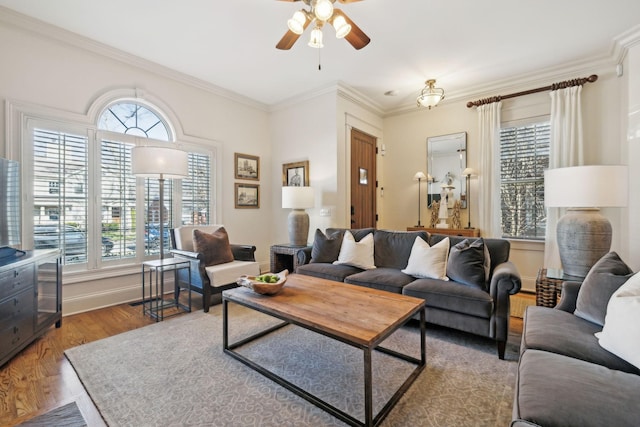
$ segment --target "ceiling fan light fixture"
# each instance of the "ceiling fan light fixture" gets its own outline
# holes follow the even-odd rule
[[[292,18],[287,21],[288,28],[294,33],[299,35],[303,33],[305,24],[307,20],[307,16],[302,9],[295,12]]]
[[[322,30],[320,27],[316,26],[312,31],[311,33],[310,40],[308,44],[309,46],[314,48],[318,48],[318,49],[323,47],[323,35]]]
[[[334,18],[332,23],[335,29],[336,33],[336,38],[340,39],[345,37],[351,31],[352,27],[351,25],[347,23],[344,17],[339,15]]]
[[[417,99],[417,103],[418,107],[428,107],[428,109],[437,106],[437,104],[445,98],[444,89],[435,87],[436,79],[430,79],[425,82],[426,86],[422,90],[420,94]]]
[[[313,7],[313,11],[317,19],[325,22],[329,20],[333,14],[333,3],[329,0],[316,0]]]

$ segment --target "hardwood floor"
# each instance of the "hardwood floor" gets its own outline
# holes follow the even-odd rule
[[[12,426],[66,404],[75,401],[89,426],[105,426],[104,422],[82,385],[74,370],[63,353],[66,349],[152,324],[154,320],[142,315],[142,307],[123,304],[89,312],[64,317],[60,329],[53,328],[6,364],[0,368],[0,426]],[[522,319],[512,317],[510,322],[512,331],[522,333]],[[201,299],[194,294],[193,303],[193,311],[201,309]]]

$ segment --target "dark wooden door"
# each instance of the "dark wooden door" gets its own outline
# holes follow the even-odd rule
[[[376,138],[355,129],[351,129],[351,228],[355,229],[357,228],[376,227]]]

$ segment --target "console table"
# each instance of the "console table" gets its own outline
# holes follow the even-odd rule
[[[456,236],[471,237],[480,237],[480,230],[476,228],[467,229],[467,228],[462,229],[444,228],[436,228],[414,227],[407,227],[407,231],[426,231],[430,234],[436,234]]]
[[[4,365],[15,355],[36,339],[48,331],[51,325],[55,325],[57,329],[61,326],[62,314],[62,268],[59,249],[55,249],[20,252],[0,259],[0,366]]]

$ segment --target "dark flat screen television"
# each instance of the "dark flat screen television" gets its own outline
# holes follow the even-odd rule
[[[20,164],[16,161],[0,158],[0,248],[17,246],[21,244],[21,203]]]

